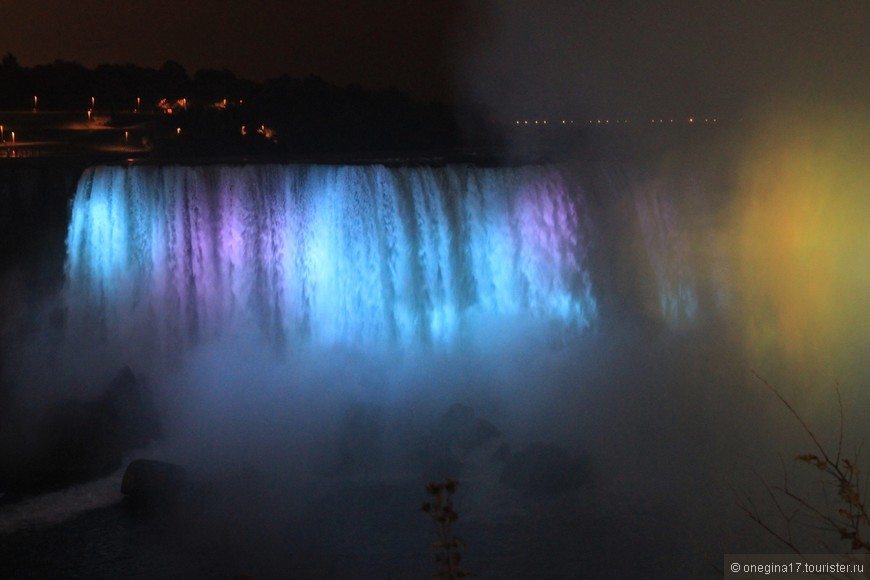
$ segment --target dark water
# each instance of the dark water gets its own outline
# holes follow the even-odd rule
[[[173,540],[169,520],[132,518],[127,508],[120,503],[87,512],[62,523],[35,529],[26,529],[0,536],[0,576],[11,579],[40,578],[209,578],[232,577],[225,569],[215,565],[216,557],[199,557],[195,554],[182,552]]]
[[[14,579],[43,578],[423,578],[436,571],[428,544],[435,539],[434,526],[418,508],[425,494],[416,482],[341,485],[311,491],[307,509],[265,522],[249,518],[241,504],[204,510],[196,499],[163,513],[142,513],[123,501],[87,511],[55,524],[28,527],[0,535],[0,577]],[[462,496],[484,491],[473,484],[457,494],[460,518],[454,530],[466,543],[464,566],[478,578],[572,578],[637,577],[638,562],[644,562],[643,577],[668,577],[684,563],[685,555],[667,536],[656,532],[661,525],[680,526],[676,517],[656,509],[629,510],[610,501],[601,505],[601,490],[585,489],[586,509],[576,511],[577,495],[568,495],[520,499],[503,490],[490,498],[491,514],[470,513],[464,522]],[[707,570],[693,570],[694,577],[717,577],[712,558]],[[614,557],[629,546],[633,550],[629,558]]]

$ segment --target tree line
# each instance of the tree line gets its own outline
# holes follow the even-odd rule
[[[21,66],[14,55],[8,53],[0,62],[0,110],[84,111],[93,107],[97,111],[119,117],[133,113],[159,113],[181,101],[186,106],[174,108],[171,122],[183,130],[185,147],[195,152],[247,153],[253,150],[280,153],[306,153],[372,151],[415,151],[454,147],[461,141],[453,107],[448,104],[417,101],[394,87],[369,91],[358,85],[340,87],[313,75],[300,79],[285,75],[259,83],[240,78],[228,70],[202,69],[191,76],[179,62],[168,61],[157,69],[128,64],[102,64],[92,69],[75,62],[57,60],[52,63],[30,67]]]

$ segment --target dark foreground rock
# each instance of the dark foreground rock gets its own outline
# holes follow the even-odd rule
[[[51,407],[37,420],[26,420],[8,413],[2,433],[4,441],[0,449],[0,490],[12,494],[31,494],[106,476],[120,468],[125,454],[134,449],[143,447],[160,435],[155,412],[144,390],[129,368],[124,368],[118,373],[98,399],[89,401],[70,401]]]

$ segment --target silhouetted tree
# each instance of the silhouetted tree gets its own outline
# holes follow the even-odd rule
[[[158,80],[160,87],[165,94],[164,97],[170,99],[175,100],[187,97],[190,89],[190,79],[186,71],[182,65],[175,61],[171,60],[165,62],[159,70]]]
[[[0,109],[29,110],[33,105],[33,96],[38,94],[40,110],[85,111],[94,97],[97,110],[114,114],[111,123],[119,127],[132,123],[127,117],[138,102],[140,111],[156,111],[158,102],[165,98],[171,105],[180,99],[187,99],[186,111],[175,107],[171,118],[149,118],[151,137],[161,153],[190,155],[279,153],[294,154],[388,152],[397,153],[453,146],[459,142],[459,133],[450,106],[417,102],[394,87],[372,92],[354,84],[343,89],[313,74],[301,80],[284,75],[259,84],[238,78],[232,71],[208,69],[197,71],[191,79],[182,65],[172,60],[166,61],[158,70],[129,64],[102,64],[91,70],[78,63],[60,60],[30,68],[20,66],[13,54],[7,54],[0,62]],[[227,107],[212,106],[227,98]],[[177,128],[182,128],[183,139],[177,139]]]

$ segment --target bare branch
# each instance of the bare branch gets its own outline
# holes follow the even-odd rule
[[[752,374],[768,388],[785,406],[798,422],[811,439],[819,452],[829,464],[831,462],[824,448],[815,436],[813,432],[789,402],[783,397],[779,391],[753,369]]]
[[[755,377],[771,391],[797,421],[813,443],[818,454],[799,455],[797,459],[817,468],[825,477],[812,483],[822,492],[822,499],[813,501],[810,497],[791,487],[787,468],[784,459],[779,458],[783,473],[781,485],[775,487],[759,476],[770,502],[783,523],[778,529],[763,517],[761,512],[748,496],[738,496],[738,507],[763,529],[780,543],[799,555],[805,553],[798,545],[794,532],[799,529],[817,532],[837,533],[840,541],[848,541],[852,551],[870,552],[870,538],[864,533],[870,526],[870,518],[865,501],[870,491],[870,482],[865,482],[858,467],[861,443],[852,458],[844,458],[843,452],[845,437],[845,411],[838,383],[836,391],[840,423],[835,454],[830,454],[798,412],[775,387],[753,370]],[[819,540],[818,544],[830,552],[835,552],[827,542]]]

